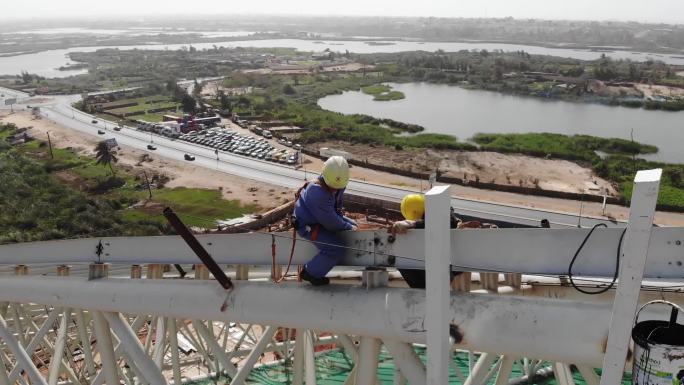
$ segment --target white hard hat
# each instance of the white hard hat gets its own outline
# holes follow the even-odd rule
[[[322,175],[325,182],[329,187],[336,189],[341,189],[346,187],[349,179],[349,167],[345,158],[341,156],[332,156],[323,164]]]

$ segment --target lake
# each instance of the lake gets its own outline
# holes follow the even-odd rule
[[[175,50],[191,45],[197,49],[211,48],[215,45],[227,47],[289,47],[304,51],[323,51],[327,49],[338,52],[371,53],[384,53],[422,50],[432,52],[442,49],[448,53],[463,50],[490,50],[518,51],[523,50],[531,54],[540,54],[574,58],[582,60],[595,60],[603,54],[616,59],[628,59],[636,61],[660,60],[670,64],[684,65],[684,57],[675,55],[644,53],[618,50],[602,52],[587,50],[563,48],[550,48],[535,46],[498,43],[466,42],[422,42],[389,40],[373,44],[362,41],[351,41],[284,39],[267,39],[263,40],[229,41],[224,42],[173,44],[153,44],[130,46],[87,47],[75,47],[0,58],[0,75],[17,75],[23,70],[47,77],[65,77],[85,73],[87,70],[61,71],[56,69],[70,62],[67,55],[70,52],[90,52],[104,48],[166,50]],[[204,31],[205,36],[237,36],[250,32],[238,31],[230,32],[222,31]],[[189,32],[174,32],[179,34]]]
[[[634,129],[634,141],[657,145],[660,152],[643,158],[674,163],[684,163],[684,112],[669,112],[550,100],[501,94],[496,92],[463,89],[455,86],[421,83],[390,84],[406,95],[405,99],[394,101],[372,101],[373,97],[358,91],[351,91],[338,95],[330,95],[319,100],[318,104],[325,109],[346,114],[360,113],[380,118],[388,118],[403,122],[423,125],[427,132],[453,135],[462,140],[467,140],[477,133],[506,133],[547,132],[565,134],[584,134],[602,137],[612,137],[630,139],[630,130]]]

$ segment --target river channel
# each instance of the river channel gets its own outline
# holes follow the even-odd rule
[[[371,96],[358,91],[351,91],[338,95],[330,95],[319,100],[318,104],[325,109],[346,114],[358,113],[425,126],[427,132],[453,135],[462,140],[467,140],[477,133],[506,133],[547,132],[565,134],[584,134],[602,137],[612,137],[630,139],[632,128],[635,141],[656,145],[659,149],[659,153],[643,156],[648,159],[674,163],[684,163],[684,112],[655,111],[593,104],[546,100],[535,98],[501,94],[495,92],[465,89],[455,86],[421,83],[390,84],[406,95],[405,99],[393,101],[373,101]]]

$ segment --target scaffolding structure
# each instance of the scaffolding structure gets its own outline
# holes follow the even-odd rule
[[[652,224],[661,170],[648,170],[636,175],[629,222],[626,229],[506,229],[448,230],[449,186],[437,186],[426,194],[426,229],[395,236],[379,230],[346,233],[347,251],[342,265],[361,270],[361,284],[336,283],[320,288],[292,281],[275,284],[269,278],[248,280],[252,266],[270,267],[274,279],[288,261],[291,241],[286,234],[265,233],[206,235],[196,237],[214,259],[237,279],[229,291],[218,285],[179,237],[132,237],[65,240],[0,246],[0,263],[14,265],[13,275],[0,277],[0,360],[7,370],[0,370],[0,384],[180,384],[194,379],[184,369],[200,365],[205,376],[225,376],[231,384],[255,383],[250,374],[264,360],[291,364],[289,380],[292,385],[317,384],[316,358],[321,351],[340,350],[351,362],[345,384],[370,385],[379,383],[378,371],[384,357],[391,357],[394,365],[393,384],[444,385],[456,374],[461,384],[508,384],[538,375],[553,375],[559,385],[574,384],[578,377],[590,385],[620,384],[629,354],[629,335],[637,305],[657,295],[681,303],[684,273],[684,228],[654,228]],[[390,282],[388,268],[425,268],[428,279],[425,290],[396,287]],[[175,278],[163,272],[168,264],[194,264],[195,278]],[[315,251],[314,243],[298,241],[293,264],[304,264]],[[32,268],[54,265],[57,276],[31,275]],[[454,353],[468,358],[467,370],[454,369]],[[77,267],[87,263],[87,278],[71,273]],[[564,277],[580,251],[570,284]],[[575,286],[604,292],[594,296],[576,291]],[[643,279],[671,279],[669,284],[649,283]],[[466,271],[452,281],[450,271]],[[610,279],[619,272],[616,284]]]

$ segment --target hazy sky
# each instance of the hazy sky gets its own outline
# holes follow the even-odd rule
[[[79,16],[154,15],[201,13],[232,13],[310,15],[332,14],[337,15],[431,16],[452,17],[501,17],[559,19],[610,20],[627,20],[684,23],[684,0],[467,0],[337,0],[193,0],[118,0],[114,1],[54,0],[40,0],[20,1],[4,0],[0,10],[0,19],[13,18]]]

